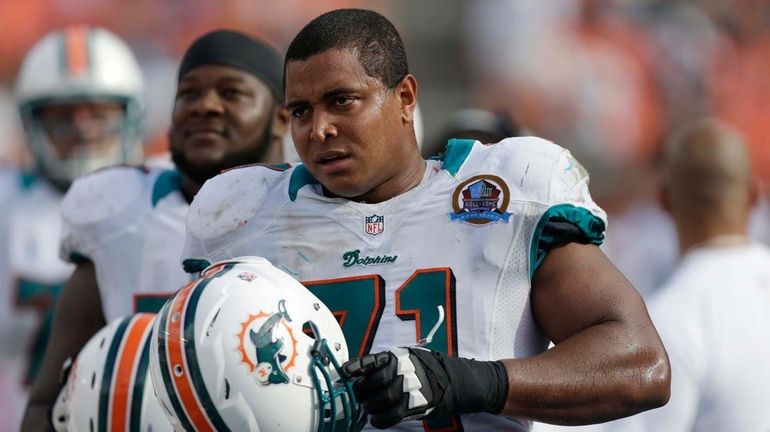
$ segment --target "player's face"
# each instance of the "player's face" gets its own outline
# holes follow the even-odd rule
[[[270,144],[273,98],[267,86],[251,74],[227,66],[208,65],[195,68],[186,74],[179,83],[175,100],[169,135],[174,162],[187,175],[201,183],[225,169],[238,165],[259,162]]]
[[[106,100],[94,100],[81,102],[54,104],[48,105],[40,109],[38,116],[41,126],[60,159],[65,159],[80,151],[87,151],[94,154],[108,153],[120,143],[120,134],[125,112],[122,103]]]
[[[412,124],[404,118],[411,120],[416,84],[410,75],[407,79],[412,92],[405,99],[400,84],[394,89],[389,89],[379,80],[367,75],[356,54],[348,50],[332,49],[312,56],[306,60],[289,62],[286,67],[285,86],[287,106],[291,120],[292,137],[299,156],[309,171],[332,194],[360,201],[381,202],[403,191],[405,177],[414,173],[406,168],[415,165],[415,157],[423,164],[415,144]]]

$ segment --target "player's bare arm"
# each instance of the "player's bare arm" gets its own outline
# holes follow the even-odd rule
[[[536,321],[557,346],[535,357],[504,361],[509,377],[509,393],[503,414],[523,416],[546,422],[571,425],[602,422],[664,405],[669,398],[670,370],[667,355],[639,294],[596,246],[572,243],[552,249],[534,275],[531,302]]]
[[[593,424],[627,416],[665,404],[670,396],[670,366],[665,350],[638,293],[596,246],[571,243],[552,249],[534,275],[531,304],[536,320],[556,346],[552,349],[534,357],[496,361],[479,361],[456,357],[415,347],[393,349],[351,360],[342,367],[346,375],[355,380],[356,395],[370,415],[370,423],[377,428],[388,428],[405,419],[441,415],[485,412],[567,425]]]
[[[31,388],[29,401],[22,425],[22,431],[27,432],[49,430],[50,421],[48,417],[49,408],[53,404],[60,386],[59,379],[61,368],[66,359],[77,354],[90,337],[105,325],[94,267],[90,260],[78,264],[74,272],[65,285],[57,304],[52,330],[40,371]]]

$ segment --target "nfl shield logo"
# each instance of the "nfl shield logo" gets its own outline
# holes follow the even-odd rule
[[[376,236],[384,231],[384,216],[379,216],[375,214],[365,218],[365,233],[369,235]]]

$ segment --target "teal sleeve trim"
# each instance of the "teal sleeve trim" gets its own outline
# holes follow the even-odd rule
[[[468,139],[453,139],[455,138],[449,140],[444,153],[430,158],[437,160],[442,160],[443,162],[442,168],[450,173],[450,175],[455,176],[471,151],[475,141]]]
[[[304,186],[310,184],[317,184],[319,183],[305,167],[304,165],[300,164],[294,170],[291,174],[291,177],[289,187],[289,197],[291,201],[295,201],[299,190]]]
[[[161,173],[156,179],[153,187],[152,196],[152,206],[155,207],[160,200],[173,192],[181,189],[181,173],[176,170],[169,170]]]
[[[211,265],[209,261],[202,259],[187,259],[183,261],[183,268],[186,273],[198,273],[202,271]]]
[[[83,254],[76,252],[71,252],[68,258],[68,261],[74,264],[78,264],[92,261],[89,257]]]
[[[562,243],[566,240],[556,235],[543,234],[543,230],[549,221],[571,223],[579,229],[585,241],[592,244],[599,245],[604,241],[606,225],[603,220],[586,209],[569,204],[560,204],[551,207],[542,215],[536,226],[530,247],[530,279],[547,254],[548,250],[558,244]]]
[[[279,171],[285,171],[291,168],[291,164],[287,163],[284,163],[280,164],[275,164],[267,166],[271,169]]]

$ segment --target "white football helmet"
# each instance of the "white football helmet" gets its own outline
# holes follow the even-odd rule
[[[39,170],[57,184],[68,185],[74,178],[100,168],[118,163],[136,163],[141,161],[141,124],[143,80],[140,68],[132,51],[122,40],[110,32],[101,28],[75,26],[49,33],[36,43],[23,60],[16,85],[16,97],[27,138]],[[41,109],[53,105],[71,104],[104,101],[117,102],[124,108],[121,120],[100,126],[111,134],[119,134],[119,145],[97,152],[82,145],[66,156],[60,155],[42,124],[39,116]]]
[[[298,282],[261,257],[243,257],[217,263],[203,271],[200,278],[188,284],[164,305],[153,328],[150,369],[153,383],[162,406],[176,430],[259,431],[347,431],[360,429],[366,419],[354,398],[350,382],[339,378],[339,365],[348,359],[347,345],[336,319],[326,306]]]
[[[156,397],[148,375],[150,336],[155,314],[138,314],[133,316],[115,320],[101,330],[89,340],[70,367],[65,369],[66,381],[59,394],[52,412],[52,421],[56,431],[121,431],[128,430],[161,432],[173,430]]]

